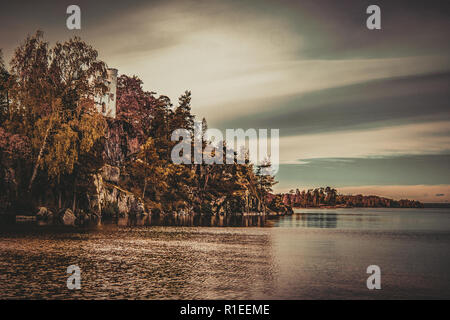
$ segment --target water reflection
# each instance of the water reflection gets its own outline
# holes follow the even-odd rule
[[[351,209],[341,212],[338,210],[308,209],[306,210],[298,210],[293,216],[287,216],[277,220],[274,226],[279,227],[310,228],[325,228],[329,229],[342,228],[371,228],[369,229],[375,228],[383,222],[383,217],[373,212],[350,211]]]
[[[124,227],[143,226],[206,227],[275,227],[298,228],[341,229],[384,230],[412,230],[449,231],[450,214],[449,210],[429,209],[397,209],[356,208],[352,209],[297,209],[295,214],[287,216],[234,215],[168,215],[137,217],[130,216],[126,218],[112,219],[105,219],[101,221],[85,223],[82,228],[95,228],[106,225],[116,225]],[[12,219],[0,219],[0,229],[3,225],[7,229],[12,225],[56,226],[49,222],[28,220],[24,221],[16,221]]]
[[[267,219],[265,216],[249,215],[213,215],[209,216],[205,215],[161,215],[159,216],[133,217],[132,216],[125,218],[120,218],[116,220],[104,221],[104,223],[113,222],[117,223],[120,226],[183,226],[190,227],[194,226],[205,227],[263,227],[267,225]]]
[[[318,212],[319,213],[309,212],[304,212],[300,213],[297,213],[291,216],[281,218],[276,220],[275,227],[283,227],[306,228],[337,228],[338,224],[338,219],[341,218],[338,214],[334,213]]]
[[[104,221],[92,227],[41,226],[28,222],[0,224],[0,298],[95,299],[280,299],[405,298],[450,298],[450,292],[450,211],[430,209],[414,209],[410,210],[378,209],[312,210],[306,209],[293,215],[266,219],[260,216],[169,216],[122,219],[110,222]],[[371,291],[366,288],[366,267],[371,264],[380,265],[383,271],[383,290]],[[66,288],[67,266],[77,264],[82,269],[82,291],[71,291]],[[241,226],[256,226],[247,229]]]
[[[159,226],[210,227],[261,227],[272,226],[267,216],[257,215],[182,215],[174,214],[172,215],[158,215],[139,217],[134,216],[112,219],[103,219],[100,221],[88,221],[79,226],[84,228],[89,227],[93,228],[104,225],[133,226]],[[8,216],[2,217],[0,214],[0,226],[8,226],[15,225],[30,226],[55,227],[59,225],[52,222],[33,219],[21,220],[14,219],[14,216]]]
[[[301,214],[297,216],[300,221],[300,222],[304,227],[323,228],[336,228],[337,226],[337,217],[339,217],[335,214],[320,213],[318,214]]]
[[[254,228],[148,227],[119,227],[113,224],[104,224],[85,233],[82,228],[67,228],[61,229],[24,225],[26,232],[0,233],[0,298],[65,299],[242,299],[260,299],[275,292],[275,276],[277,272],[277,264],[271,249],[271,237],[268,228]],[[74,263],[82,269],[82,290],[67,290],[66,283],[67,278],[66,267]]]

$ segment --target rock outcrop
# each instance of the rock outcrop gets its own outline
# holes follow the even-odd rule
[[[119,182],[120,174],[120,168],[114,166],[106,165],[102,167],[101,171],[101,175],[104,181],[115,183],[117,184]]]
[[[65,209],[59,213],[59,218],[62,224],[68,226],[73,226],[75,225],[76,217],[74,213],[69,209]]]
[[[117,181],[116,176],[118,168],[115,169],[109,168],[101,171],[103,172],[94,176],[94,184],[96,188],[96,194],[89,196],[89,199],[91,210],[96,211],[103,215],[107,207],[109,212],[105,213],[109,216],[117,215],[120,217],[125,217],[129,215],[146,215],[146,212],[144,204],[141,199],[137,197],[132,193],[119,187],[110,181]],[[110,210],[111,206],[115,210]]]
[[[39,207],[39,211],[37,212],[36,216],[38,220],[48,221],[52,221],[54,217],[53,213],[48,208],[44,207]]]
[[[71,209],[62,209],[55,215],[52,211],[45,207],[39,207],[39,209],[36,215],[37,220],[41,221],[52,224],[50,223],[60,224],[68,226],[75,226],[77,221],[77,216],[73,213]]]
[[[133,216],[143,216],[147,214],[143,201],[132,193],[121,188],[118,184],[120,177],[120,168],[108,165],[101,169],[99,173],[94,175],[93,179],[96,192],[87,196],[89,204],[89,210],[85,211],[79,208],[75,213],[70,209],[65,208],[58,211],[55,215],[46,207],[39,207],[36,216],[37,220],[47,223],[52,223],[70,226],[78,225],[82,225],[87,223],[96,222],[103,217],[109,217],[113,218]]]

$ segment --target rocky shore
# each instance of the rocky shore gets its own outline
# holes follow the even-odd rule
[[[224,203],[225,199],[218,198],[212,203],[210,214],[198,214],[192,209],[187,208],[176,212],[162,212],[159,210],[154,211],[145,204],[140,197],[120,186],[121,172],[119,166],[104,165],[97,174],[93,175],[92,180],[95,187],[95,192],[87,195],[88,203],[88,210],[80,209],[73,210],[70,208],[55,208],[44,204],[40,206],[33,212],[20,212],[20,214],[14,213],[17,221],[21,221],[36,220],[46,224],[72,226],[77,226],[84,225],[110,219],[136,218],[141,219],[149,216],[158,217],[158,219],[180,219],[180,217],[207,216],[216,217],[220,219],[225,216],[233,216],[252,217],[265,216],[269,217],[294,214],[292,208],[282,205],[274,210],[268,207],[265,212],[238,212],[231,214],[226,214],[222,207]]]

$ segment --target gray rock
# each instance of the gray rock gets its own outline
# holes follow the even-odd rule
[[[48,209],[45,207],[39,207],[39,210],[36,215],[38,217],[36,218],[40,218],[42,219],[47,216],[48,212]]]
[[[104,181],[110,182],[117,183],[119,182],[120,174],[120,168],[114,166],[106,165],[102,167],[101,172],[102,177]]]
[[[62,213],[61,217],[60,217],[63,224],[69,226],[73,226],[75,225],[76,217],[72,211],[73,210],[67,209]]]
[[[127,217],[129,214],[134,215],[145,215],[146,213],[145,206],[141,199],[132,193],[117,186],[106,183],[102,175],[96,174],[98,175],[94,175],[94,183],[97,193],[88,195],[91,211],[98,214],[102,212],[104,208],[111,204],[117,205],[117,217]]]
[[[53,213],[48,208],[44,207],[39,207],[39,211],[37,212],[36,217],[39,220],[49,220],[53,219]]]

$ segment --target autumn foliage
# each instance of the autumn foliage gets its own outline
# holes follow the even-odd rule
[[[66,208],[90,210],[88,195],[96,192],[92,178],[106,164],[120,168],[121,175],[117,187],[132,193],[142,201],[149,212],[160,213],[183,212],[209,214],[278,210],[288,210],[286,205],[270,206],[266,200],[276,182],[273,177],[261,175],[261,168],[256,168],[248,161],[244,164],[206,166],[202,164],[178,165],[171,163],[170,152],[176,142],[170,140],[173,130],[181,128],[189,130],[193,135],[195,118],[191,113],[191,94],[188,90],[180,96],[178,103],[174,106],[169,98],[143,89],[143,82],[136,76],[123,75],[118,78],[117,91],[117,118],[108,120],[96,111],[95,97],[105,93],[106,64],[98,58],[98,52],[78,37],[51,46],[44,39],[40,31],[29,37],[16,49],[8,67],[0,59],[0,189],[0,210],[35,210],[40,204],[54,208]],[[207,124],[204,118],[202,124],[205,129]]]

